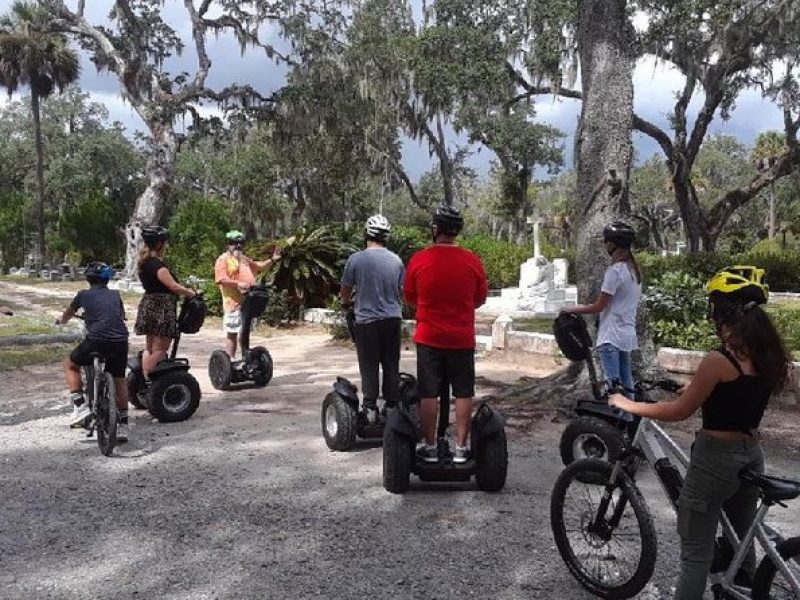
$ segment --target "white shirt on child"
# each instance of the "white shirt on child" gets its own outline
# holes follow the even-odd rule
[[[641,294],[641,284],[637,282],[635,274],[624,260],[613,264],[606,270],[600,291],[612,296],[609,302],[601,313],[596,345],[611,344],[620,351],[629,352],[638,348],[638,342],[636,332],[636,316]]]

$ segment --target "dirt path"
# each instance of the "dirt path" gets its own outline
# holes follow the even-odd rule
[[[549,494],[560,467],[556,444],[564,423],[542,413],[524,435],[511,429],[509,479],[502,494],[479,493],[472,485],[432,485],[413,480],[412,491],[400,497],[387,494],[381,486],[381,448],[366,443],[349,453],[329,453],[320,435],[320,405],[336,374],[358,379],[354,351],[331,343],[320,329],[304,328],[254,341],[268,346],[275,359],[275,377],[268,387],[220,393],[211,388],[205,370],[208,354],[220,341],[213,329],[185,338],[183,355],[189,356],[204,393],[199,411],[187,422],[170,425],[155,424],[146,413],[133,412],[132,440],[111,458],[101,457],[94,441],[66,428],[67,406],[56,366],[33,367],[0,376],[0,598],[154,598],[177,599],[302,598],[532,598],[571,599],[587,597],[566,571],[554,547],[549,525]],[[659,532],[659,558],[655,577],[644,598],[668,598],[676,561],[675,520],[651,476],[641,481]],[[478,360],[478,373],[490,381],[513,381],[517,376],[541,374],[540,370],[490,358]],[[772,466],[788,475],[800,476],[797,456],[789,447]],[[797,510],[776,509],[775,516],[800,534]],[[403,370],[415,371],[413,352],[403,350]]]

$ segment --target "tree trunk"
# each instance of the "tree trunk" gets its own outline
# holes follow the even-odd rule
[[[627,18],[625,0],[584,0],[581,4],[578,36],[583,96],[582,111],[576,138],[576,161],[578,202],[575,226],[577,250],[576,263],[579,303],[591,303],[598,296],[603,274],[608,265],[608,257],[602,244],[602,229],[607,223],[629,214],[628,191],[628,176],[633,153],[631,139],[633,97],[634,32]],[[571,363],[567,369],[520,390],[519,396],[531,395],[531,387],[536,389],[537,402],[552,403],[562,406],[590,394],[588,374],[581,363]],[[617,176],[609,176],[612,169]]]
[[[699,205],[694,187],[682,169],[677,169],[672,179],[675,199],[681,215],[688,252],[693,253],[708,250],[703,243],[703,216]]]
[[[581,4],[580,22],[578,35],[583,95],[582,112],[576,139],[578,210],[575,230],[577,246],[576,266],[580,302],[591,302],[598,296],[603,273],[608,264],[601,238],[602,227],[628,212],[628,178],[632,156],[631,136],[633,96],[632,74],[634,63],[633,42],[634,34],[626,14],[626,3],[622,0],[585,0]],[[600,183],[608,179],[612,169],[621,181],[621,187]]]
[[[140,246],[140,231],[143,226],[156,225],[161,217],[165,202],[173,184],[175,162],[178,149],[178,140],[171,123],[151,122],[147,124],[151,132],[150,151],[146,166],[149,181],[145,190],[137,199],[134,210],[125,228],[126,250],[125,276],[131,278],[136,276],[138,254]]]
[[[41,128],[40,111],[40,98],[35,86],[31,86],[31,106],[34,130],[36,158],[37,203],[36,210],[37,233],[38,255],[35,254],[37,270],[41,268],[45,252],[45,233],[44,206],[45,202],[44,179],[43,171],[44,167],[43,145]]]

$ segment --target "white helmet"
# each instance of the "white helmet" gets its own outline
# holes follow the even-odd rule
[[[391,231],[391,227],[387,219],[382,214],[376,214],[367,219],[365,227],[365,234],[368,239],[372,239],[383,242],[387,239]]]

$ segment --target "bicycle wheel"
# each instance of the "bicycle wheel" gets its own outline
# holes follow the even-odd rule
[[[118,416],[116,402],[116,395],[112,376],[108,373],[101,372],[97,383],[98,395],[95,404],[96,429],[98,445],[103,455],[109,457],[112,453],[116,443],[117,421]]]
[[[769,556],[765,556],[760,562],[753,580],[753,600],[796,599],[800,597],[794,593],[790,584]],[[777,550],[796,579],[800,580],[800,537],[795,537],[784,541],[778,545]]]
[[[551,496],[551,527],[560,555],[572,574],[583,587],[602,598],[620,599],[633,597],[641,591],[652,576],[657,554],[657,540],[652,518],[640,492],[628,475],[621,471],[615,483],[608,484],[614,465],[598,459],[583,459],[573,463],[564,469],[557,480]],[[607,492],[611,492],[607,501],[603,498]]]

